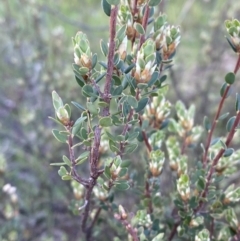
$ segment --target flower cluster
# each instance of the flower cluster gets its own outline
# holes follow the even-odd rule
[[[164,164],[165,158],[165,154],[160,150],[155,150],[157,151],[152,151],[150,154],[150,158],[149,167],[150,171],[154,177],[156,177],[160,175]]]
[[[210,241],[210,235],[208,230],[206,229],[204,229],[198,233],[195,237],[195,241]]]
[[[100,201],[104,201],[107,200],[108,196],[109,196],[108,191],[101,187],[95,186],[93,190],[94,194]]]
[[[84,190],[85,190],[84,186],[74,180],[73,181],[72,179],[71,184],[75,198],[78,200],[80,200],[84,198]]]
[[[177,188],[178,192],[180,195],[182,200],[185,201],[189,200],[190,196],[190,186],[189,179],[188,175],[184,174],[182,174],[177,181]]]
[[[225,196],[223,202],[226,204],[237,202],[240,200],[240,187],[239,187],[235,189],[234,190],[235,185],[233,184],[231,185],[225,190],[224,194]]]
[[[57,93],[58,92],[54,91],[52,92],[52,96],[53,104],[55,109],[56,115],[58,119],[62,124],[66,126],[70,124],[70,116],[71,112],[69,107],[66,103],[66,105],[63,105],[62,99],[60,97]]]
[[[161,15],[155,20],[154,24],[152,37],[155,42],[157,51],[159,51],[160,54],[163,61],[165,61],[170,59],[174,56],[177,47],[180,42],[180,29],[179,27],[171,26],[167,25],[166,19],[166,15]]]
[[[85,80],[87,80],[89,72],[92,68],[92,54],[90,48],[89,42],[87,38],[86,34],[82,33],[83,32],[78,32],[75,37],[76,38],[72,38],[73,43],[74,47],[74,63],[80,67],[79,70],[80,73],[84,79]]]
[[[178,121],[174,120],[176,119],[171,119],[171,122],[169,126],[169,130],[173,132],[177,132],[179,136],[185,139],[185,146],[189,146],[195,143],[200,137],[204,129],[200,126],[194,126],[195,107],[192,105],[187,109],[184,104],[180,101],[179,100],[176,104],[176,112],[178,119]]]
[[[152,39],[148,39],[141,47],[140,51],[137,52],[136,68],[134,74],[134,79],[135,77],[137,83],[147,83],[149,82],[156,67],[155,60],[156,56],[155,49],[155,44],[153,40]]]
[[[171,111],[171,104],[170,102],[166,100],[165,95],[159,90],[158,96],[154,96],[151,103],[150,103],[146,106],[145,111],[143,115],[143,118],[149,120],[150,124],[153,128],[159,129],[162,125],[163,121],[168,117]]]
[[[232,39],[228,39],[227,37],[229,43],[233,49],[236,53],[240,53],[240,24],[239,20],[235,19],[233,20],[226,20],[225,23],[226,28],[231,38]]]

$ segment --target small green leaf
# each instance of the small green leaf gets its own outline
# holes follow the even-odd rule
[[[58,173],[61,177],[68,174],[68,172],[64,166],[61,166],[59,170],[58,169]]]
[[[118,175],[119,179],[120,178],[126,175],[128,171],[128,168],[122,168]]]
[[[228,121],[226,125],[226,129],[229,133],[230,132],[232,128],[236,118],[236,116],[232,116],[234,117],[231,117]]]
[[[120,183],[115,185],[116,189],[123,191],[129,189],[130,187],[130,185],[126,183]]]
[[[112,125],[112,121],[111,117],[107,116],[108,117],[102,117],[99,121],[100,126],[105,127],[113,126]]]
[[[94,92],[92,86],[90,85],[84,85],[82,89],[82,94],[86,97],[98,97]]]
[[[122,160],[121,167],[121,168],[128,167],[131,165],[131,161],[129,160],[124,160],[123,162]]]
[[[133,27],[134,27],[139,34],[144,35],[145,33],[145,31],[143,27],[140,23],[136,22],[135,22]]]
[[[60,121],[54,118],[49,116],[48,118],[52,120],[58,124],[61,124],[59,125],[64,126]]]
[[[149,2],[149,6],[152,7],[156,6],[162,1],[160,0],[150,0]]]
[[[115,89],[114,90],[112,94],[113,97],[116,96],[122,95],[121,94],[123,90],[123,89],[122,85],[120,85]]]
[[[120,2],[120,0],[107,0],[107,2],[111,5],[118,5]]]
[[[105,175],[107,179],[111,179],[111,174],[110,167],[109,166],[105,166],[104,172],[104,176]]]
[[[76,165],[79,165],[85,162],[88,158],[89,157],[85,157],[85,158],[78,159],[78,162],[77,160]]]
[[[221,139],[220,138],[219,143],[220,143],[222,148],[225,150],[227,149],[226,143]]]
[[[153,241],[162,241],[164,236],[164,233],[160,233],[151,240]]]
[[[235,53],[237,53],[237,50],[235,46],[232,42],[227,36],[226,38],[229,44]]]
[[[135,97],[131,96],[129,96],[128,95],[127,100],[130,106],[134,107],[132,108],[137,108],[138,107],[138,103]]]
[[[65,109],[68,113],[69,119],[71,116],[71,109],[69,105],[67,104],[65,104],[64,107]]]
[[[138,146],[138,144],[136,143],[130,143],[132,144],[128,144],[126,147],[124,152],[129,154],[135,151]]]
[[[92,69],[94,69],[97,63],[97,54],[95,54],[97,53],[93,54],[92,59]]]
[[[147,96],[146,98],[142,98],[138,103],[138,105],[136,109],[135,107],[135,111],[138,112],[142,111],[146,106],[149,100],[149,99]]]
[[[200,191],[204,190],[206,184],[206,180],[201,176],[200,176],[197,182],[197,186]]]
[[[108,0],[102,0],[101,3],[103,10],[106,15],[110,17],[111,11],[111,5],[106,1]]]
[[[88,151],[86,151],[82,153],[76,160],[77,161],[84,158],[89,157],[90,152]]]
[[[94,115],[98,114],[100,110],[99,109],[99,108],[92,103],[91,102],[87,102],[86,105],[89,112]]]
[[[229,148],[225,150],[223,154],[224,157],[228,157],[232,155],[234,153],[234,149],[233,148]]]
[[[134,132],[130,134],[129,135],[126,140],[128,140],[130,142],[134,140],[134,139],[138,137],[139,133],[137,130],[136,132]]]
[[[160,79],[160,83],[162,83],[167,79],[167,75],[163,75]]]
[[[99,76],[98,77],[95,81],[97,84],[104,76],[105,78],[106,72],[103,73]]]
[[[228,87],[228,84],[226,83],[224,83],[221,88],[220,91],[220,95],[222,98],[225,92]],[[228,92],[226,96],[226,98],[229,96],[230,92],[228,89]]]
[[[78,134],[82,124],[87,118],[86,116],[82,116],[76,120],[72,128],[72,133],[73,135],[77,135]]]
[[[213,139],[210,144],[210,146],[212,146],[219,142],[221,138],[219,137],[214,139]]]
[[[127,67],[123,72],[126,74],[130,72],[136,65],[137,64],[133,63]]]
[[[61,134],[60,131],[54,129],[53,131],[52,129],[52,133],[56,139],[60,142],[65,143],[67,143],[68,137],[69,136],[65,134]]]
[[[225,78],[225,82],[231,85],[235,82],[235,74],[232,72],[228,72],[230,73],[226,74]]]
[[[208,117],[206,115],[204,118],[203,125],[206,131],[209,131],[211,128],[211,124]]]
[[[229,114],[229,112],[226,113],[221,115],[218,119],[218,120],[222,120],[226,118]]]
[[[240,110],[240,96],[237,92],[236,97],[236,101],[235,108],[237,112]]]
[[[108,55],[108,47],[106,43],[102,40],[100,42],[100,47],[102,52],[105,57],[109,56]]]
[[[153,72],[152,76],[149,82],[148,83],[149,88],[150,86],[154,85],[158,78],[159,74],[159,73],[155,71],[156,72]]]
[[[79,72],[82,76],[86,75],[89,71],[90,70],[86,67],[81,67],[80,69],[79,67]]]
[[[84,111],[86,111],[86,109],[78,103],[73,101],[71,103],[76,107],[81,110]]]
[[[58,95],[56,91],[52,91],[52,98],[54,109],[57,111],[61,106],[62,108],[63,104],[62,100],[59,95]]]
[[[80,136],[85,140],[89,139],[88,138],[88,130],[87,132],[86,128],[82,127],[80,131]]]
[[[72,164],[68,157],[67,158],[64,154],[63,159],[64,163],[69,166],[72,166]]]
[[[110,140],[109,141],[109,147],[112,152],[119,152],[119,150],[116,145],[114,141]]]
[[[50,163],[51,166],[62,166],[67,164],[62,162],[60,163]]]
[[[63,177],[62,175],[62,180],[71,180],[73,178],[69,175],[64,175]]]

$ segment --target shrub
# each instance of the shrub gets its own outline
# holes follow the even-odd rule
[[[50,164],[59,167],[58,173],[62,179],[71,182],[75,199],[70,206],[73,212],[81,217],[81,228],[85,235],[86,240],[101,238],[112,240],[126,239],[131,240],[196,240],[239,240],[240,236],[238,219],[234,207],[240,199],[240,189],[229,183],[239,161],[240,151],[232,149],[232,141],[238,127],[240,118],[240,97],[236,93],[235,115],[229,117],[229,113],[222,113],[223,106],[235,81],[235,76],[240,66],[240,24],[238,20],[227,20],[225,23],[228,34],[227,41],[238,56],[237,62],[233,71],[226,74],[224,82],[220,89],[220,100],[214,118],[204,116],[203,127],[194,125],[195,108],[192,104],[188,109],[180,99],[173,105],[167,99],[167,93],[171,85],[166,84],[167,72],[172,65],[174,56],[180,40],[180,28],[167,24],[167,15],[154,12],[156,6],[160,4],[160,0],[141,1],[127,0],[102,0],[103,10],[110,20],[109,33],[109,43],[100,40],[100,47],[105,59],[98,62],[98,55],[91,52],[90,42],[84,32],[78,32],[73,39],[74,55],[73,72],[86,103],[72,102],[79,117],[75,119],[71,118],[72,111],[70,105],[64,103],[56,91],[51,92],[55,111],[55,120],[62,128],[53,130],[54,137],[59,141],[68,145],[69,153],[63,156],[63,162]],[[214,137],[214,131],[217,124],[227,118],[225,136],[221,137]],[[200,137],[206,131],[206,140],[199,144]],[[202,147],[201,155],[196,151],[198,146]],[[99,231],[107,231],[101,235]]]

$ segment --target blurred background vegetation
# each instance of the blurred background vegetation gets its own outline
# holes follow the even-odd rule
[[[81,93],[75,80],[71,66],[73,59],[73,49],[71,39],[79,30],[86,33],[91,43],[92,52],[98,52],[100,60],[102,55],[99,50],[100,39],[108,39],[108,19],[101,9],[100,0],[67,1],[63,0],[1,0],[0,7],[0,49],[1,53],[0,64],[0,139],[1,154],[0,161],[0,240],[14,241],[31,240],[38,241],[67,240],[72,241],[81,240],[80,223],[79,217],[72,214],[68,207],[73,196],[69,183],[61,181],[55,169],[48,164],[54,162],[59,162],[62,155],[67,153],[67,147],[57,142],[51,134],[51,129],[56,125],[47,116],[53,116],[54,112],[51,99],[51,92],[55,89],[66,102],[74,101],[81,102]],[[225,38],[226,32],[224,26],[225,18],[240,18],[240,5],[233,0],[163,0],[158,10],[167,14],[169,23],[181,26],[181,42],[178,50],[173,68],[168,72],[170,88],[170,93],[169,97],[172,103],[181,98],[187,106],[194,102],[197,107],[197,115],[196,122],[201,124],[204,115],[212,116],[216,108],[216,104],[219,100],[219,89],[225,75],[228,71],[233,71],[236,59]],[[6,193],[6,186],[9,182],[12,186],[12,190]],[[228,104],[233,103],[234,97],[228,99]],[[239,80],[234,88],[240,88]],[[217,130],[221,133],[221,127]]]

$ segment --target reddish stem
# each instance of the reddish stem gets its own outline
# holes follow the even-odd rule
[[[110,34],[109,47],[108,60],[107,69],[106,80],[104,88],[104,101],[109,104],[111,99],[110,93],[112,78],[114,66],[114,62],[115,46],[115,42],[116,28],[117,16],[118,10],[118,6],[116,6],[111,10],[110,21]],[[103,109],[103,116],[108,116],[110,115],[109,110],[109,106],[108,106]]]
[[[209,149],[213,134],[214,131],[223,106],[225,100],[227,96],[228,92],[230,88],[230,85],[228,85],[224,92],[224,93],[220,102],[218,108],[216,115],[215,115],[213,123],[211,128],[208,134],[207,141],[205,148],[205,152],[203,158],[203,165],[205,168],[207,161],[208,151]],[[236,75],[237,72],[240,67],[240,54],[239,56],[236,65],[234,69],[234,74]]]

